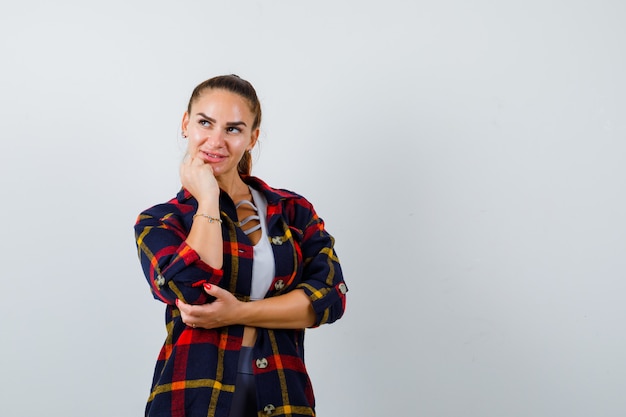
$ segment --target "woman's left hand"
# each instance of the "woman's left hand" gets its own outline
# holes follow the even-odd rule
[[[241,323],[237,323],[237,313],[243,302],[239,301],[232,293],[215,285],[204,284],[205,292],[216,298],[212,303],[200,305],[191,305],[177,299],[176,304],[180,311],[183,322],[190,327],[210,329]]]

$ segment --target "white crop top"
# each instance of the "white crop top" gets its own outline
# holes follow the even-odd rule
[[[256,205],[257,213],[259,217],[260,227],[262,233],[260,239],[253,248],[253,262],[250,300],[259,300],[264,298],[274,279],[275,275],[275,267],[273,250],[267,232],[267,201],[261,192],[249,187],[253,200]]]

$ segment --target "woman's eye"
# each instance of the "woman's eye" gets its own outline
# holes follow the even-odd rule
[[[227,130],[228,133],[239,133],[242,131],[239,128],[235,127],[228,127]]]
[[[210,126],[210,122],[206,120],[199,120],[199,122],[198,122],[200,125],[205,127]]]

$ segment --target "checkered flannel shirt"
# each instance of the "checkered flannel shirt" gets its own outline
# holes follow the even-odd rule
[[[198,202],[183,188],[171,201],[150,208],[140,214],[135,225],[136,242],[141,265],[154,297],[166,304],[166,339],[158,357],[145,416],[156,417],[228,417],[234,389],[244,326],[237,325],[214,329],[191,328],[183,323],[174,302],[178,298],[193,305],[212,301],[201,285],[207,282],[228,290],[241,300],[248,301],[251,287],[253,247],[237,223],[236,208],[228,195],[222,192],[220,196],[224,258],[223,269],[214,269],[202,261],[197,253],[185,243]],[[262,192],[267,200],[267,231],[275,256],[275,277],[266,297],[276,296],[295,289],[302,289],[309,296],[316,314],[314,327],[337,320],[344,314],[346,288],[338,259],[333,248],[334,240],[325,230],[324,223],[306,199],[290,191],[273,189],[256,177],[245,177],[245,182]],[[315,401],[311,384],[304,363],[304,329],[260,329],[253,351],[258,410],[262,415],[281,416],[314,416]]]

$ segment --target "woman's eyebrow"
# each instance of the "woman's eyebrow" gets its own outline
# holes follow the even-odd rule
[[[247,127],[246,123],[242,121],[236,121],[234,122],[227,122],[226,125],[229,126],[238,126],[242,125]]]
[[[245,122],[241,121],[236,121],[232,122],[227,122],[226,125],[229,126],[238,126],[242,125],[247,127],[247,125]],[[217,122],[216,121],[216,120],[212,118],[201,112],[200,111],[197,115],[213,123]]]
[[[212,118],[201,112],[200,112],[196,114],[196,115],[208,120],[214,123],[216,122],[216,120]]]

